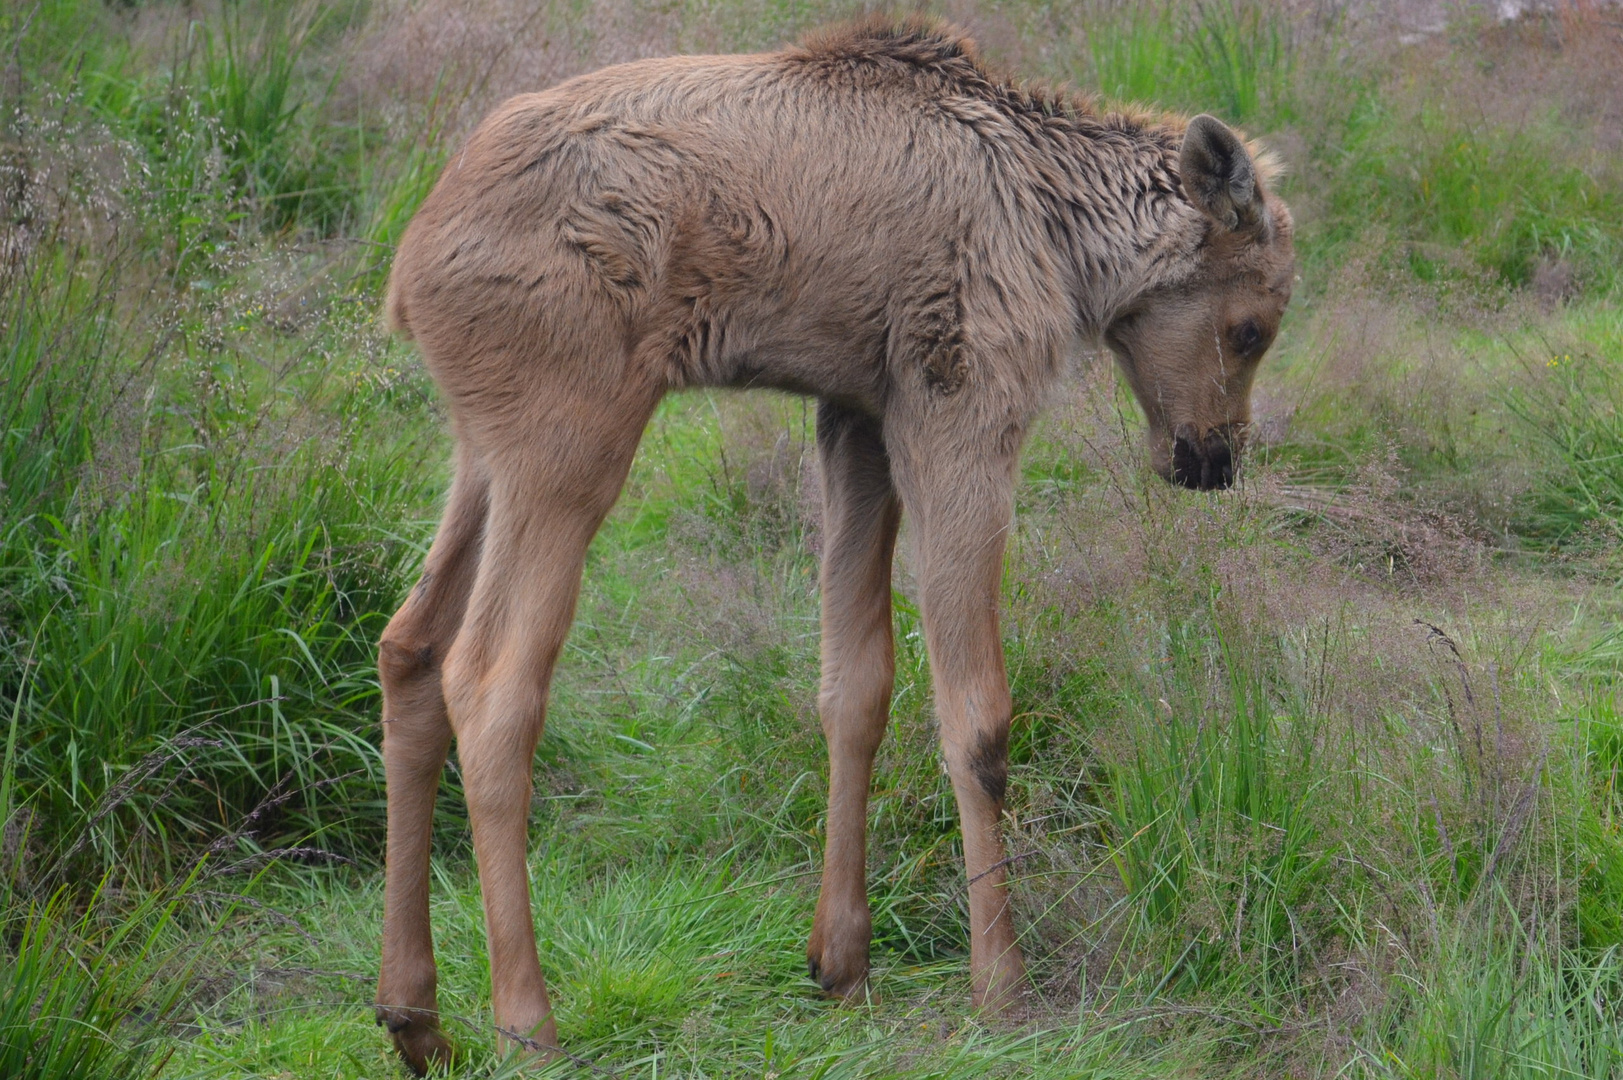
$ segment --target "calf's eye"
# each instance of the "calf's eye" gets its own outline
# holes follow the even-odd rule
[[[1257,350],[1262,341],[1263,334],[1255,320],[1248,319],[1231,329],[1230,334],[1231,346],[1237,354],[1248,356]]]

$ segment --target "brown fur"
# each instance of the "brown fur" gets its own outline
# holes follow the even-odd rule
[[[833,995],[861,994],[869,970],[864,820],[872,760],[885,728],[893,675],[889,561],[904,507],[918,534],[917,575],[946,761],[959,802],[970,891],[971,972],[976,1001],[999,1008],[1021,995],[1024,969],[1007,909],[1000,824],[1010,709],[996,610],[1020,443],[1079,335],[1110,342],[1149,417],[1152,463],[1166,477],[1196,487],[1227,486],[1247,419],[1250,379],[1285,307],[1292,268],[1289,217],[1244,146],[1216,120],[1099,112],[1075,96],[1029,90],[988,72],[962,34],[930,23],[873,21],[827,32],[776,54],[668,58],[612,67],[501,105],[452,159],[398,249],[387,306],[393,324],[415,338],[450,407],[458,444],[457,478],[421,584],[391,622],[380,647],[389,805],[388,880],[378,1012],[414,1069],[442,1059],[427,906],[428,838],[434,788],[453,732],[458,742],[487,918],[496,1024],[536,1045],[553,1046],[557,1034],[536,956],[525,865],[530,776],[553,664],[572,620],[585,548],[617,496],[646,421],[663,393],[682,386],[767,386],[816,396],[826,504],[820,709],[831,757],[827,860],[808,956],[811,973]]]

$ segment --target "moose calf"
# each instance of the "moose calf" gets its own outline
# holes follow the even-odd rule
[[[550,1049],[557,1037],[531,924],[526,858],[532,764],[555,662],[572,621],[587,546],[617,497],[645,426],[662,394],[683,387],[770,387],[815,397],[827,535],[822,563],[821,716],[831,760],[826,862],[807,956],[812,977],[834,996],[861,994],[869,970],[870,917],[865,890],[865,816],[872,761],[885,729],[893,679],[890,564],[900,517],[909,515],[917,542],[916,575],[944,752],[960,811],[970,904],[970,960],[975,1002],[996,1009],[1020,995],[1024,968],[1007,905],[1001,826],[1011,708],[996,611],[1021,441],[1079,339],[1108,343],[1147,417],[1151,467],[1174,483],[1203,490],[1230,486],[1246,428],[1252,378],[1287,306],[1293,271],[1290,213],[1266,188],[1270,170],[1215,118],[1101,111],[1081,96],[1026,88],[990,72],[963,34],[929,22],[871,21],[828,31],[774,54],[653,59],[608,68],[502,104],[454,155],[399,244],[386,306],[394,327],[414,338],[448,405],[457,445],[455,482],[420,580],[380,643],[388,807],[386,914],[377,1011],[407,1063],[420,1072],[449,1053],[438,1025],[428,900],[430,822],[437,781],[455,734],[486,912],[495,1019],[504,1041]]]

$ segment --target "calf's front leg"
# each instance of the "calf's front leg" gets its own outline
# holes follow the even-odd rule
[[[1025,971],[1011,916],[1001,824],[1007,776],[1007,750],[1012,707],[999,631],[998,608],[1005,537],[1013,519],[1012,488],[1019,441],[1004,433],[1000,439],[972,440],[973,428],[967,425],[958,430],[937,430],[918,442],[892,440],[893,460],[904,506],[917,531],[916,573],[943,751],[959,809],[969,891],[971,975],[975,1005],[998,1011],[1016,1003],[1025,990]]]
[[[877,419],[824,402],[818,410],[818,445],[822,468],[825,542],[821,570],[822,638],[822,679],[818,706],[831,760],[825,860],[818,906],[807,951],[809,974],[829,993],[843,998],[861,997],[867,985],[871,922],[866,890],[866,813],[873,760],[885,732],[894,676],[890,573],[900,508],[891,483],[888,459]]]

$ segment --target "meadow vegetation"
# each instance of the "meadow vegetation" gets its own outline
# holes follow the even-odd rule
[[[1463,6],[1443,29],[1413,33],[1400,4],[1011,2],[936,7],[971,28],[993,59],[1025,74],[1234,121],[1274,148],[1298,222],[1301,283],[1258,387],[1255,445],[1240,488],[1211,496],[1170,488],[1144,469],[1136,408],[1106,359],[1088,354],[1029,447],[1006,577],[1005,641],[1016,703],[1008,827],[1032,996],[1021,1016],[989,1021],[970,1010],[957,816],[935,746],[928,677],[904,545],[895,576],[899,680],[871,803],[875,997],[848,1009],[820,1000],[802,972],[819,865],[826,772],[816,714],[818,483],[809,404],[764,394],[686,393],[660,407],[620,504],[595,545],[537,764],[530,861],[541,951],[572,1057],[548,1075],[738,1077],[1623,1077],[1623,632],[1623,10],[1578,0],[1506,24]],[[460,136],[502,96],[638,55],[770,47],[858,5],[774,0],[610,2],[31,0],[0,13],[0,1074],[24,1079],[402,1076],[368,1007],[377,962],[383,817],[374,640],[419,567],[448,477],[442,410],[410,346],[384,336],[376,317],[392,244]],[[512,1074],[493,1054],[481,910],[453,755],[436,820],[434,905],[442,1005],[467,1078]]]

